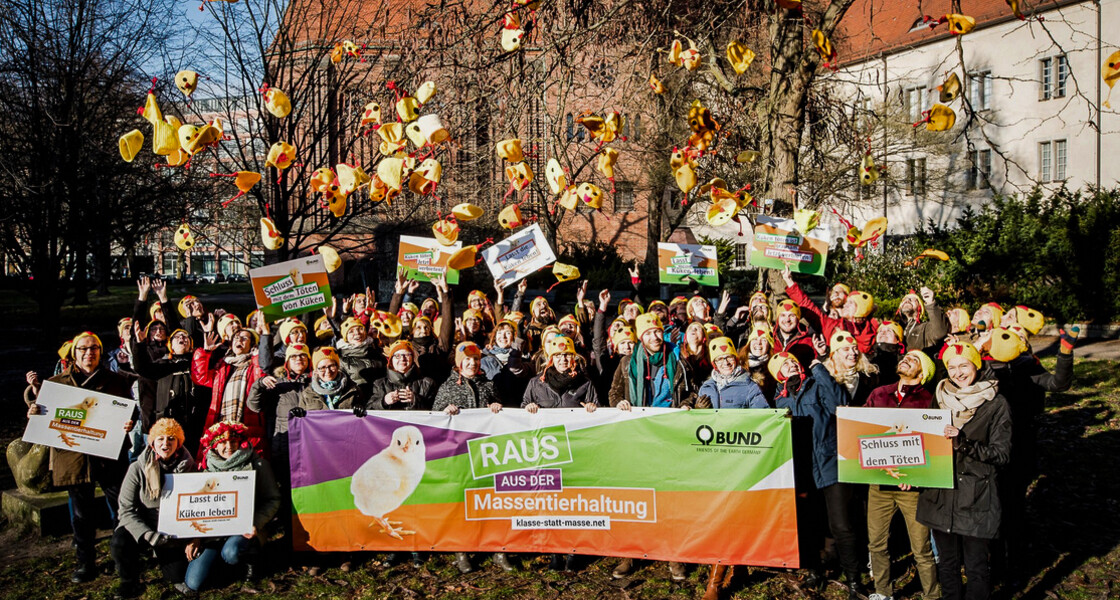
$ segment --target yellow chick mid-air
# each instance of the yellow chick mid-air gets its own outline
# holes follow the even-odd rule
[[[388,521],[384,516],[400,507],[416,489],[422,478],[426,467],[426,452],[422,434],[418,428],[409,425],[400,427],[393,432],[389,445],[364,463],[354,474],[351,483],[351,491],[357,508],[361,513],[374,518],[374,523],[380,525],[382,532],[396,539],[403,539],[401,535],[410,535],[416,532],[402,529],[399,522]]]

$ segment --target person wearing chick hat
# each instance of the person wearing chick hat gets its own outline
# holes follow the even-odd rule
[[[1014,400],[1009,402],[1012,420],[1012,444],[1010,462],[1001,472],[1001,497],[1003,513],[999,547],[993,550],[993,562],[999,567],[1010,569],[1013,580],[1020,578],[1026,573],[1015,571],[1021,567],[1027,545],[1026,534],[1023,525],[1028,522],[1025,512],[1025,501],[1028,488],[1038,475],[1038,419],[1044,411],[1046,392],[1064,392],[1072,385],[1073,369],[1073,348],[1080,330],[1075,325],[1068,333],[1063,329],[1059,330],[1060,344],[1054,371],[1048,371],[1030,351],[1023,335],[1017,334],[1018,324],[992,330],[981,350],[998,382],[1001,394]]]
[[[831,338],[827,347],[827,356],[819,356],[834,379],[846,388],[848,395],[847,406],[863,406],[871,392],[879,385],[879,369],[859,350],[858,345],[852,334],[842,330],[836,330]],[[822,342],[820,350],[826,349]]]
[[[922,489],[919,495],[917,520],[931,529],[939,553],[938,574],[944,598],[989,598],[991,593],[989,545],[999,532],[1002,512],[999,490],[1001,483],[1000,470],[1010,459],[1012,444],[1012,423],[1011,410],[993,375],[984,369],[980,354],[975,347],[966,342],[954,342],[947,345],[942,354],[948,377],[937,384],[935,391],[937,406],[950,412],[952,423],[945,426],[944,435],[952,440],[956,486],[951,489]],[[962,565],[967,579],[967,596],[961,574]]]
[[[199,540],[174,539],[158,531],[159,513],[165,475],[194,472],[196,468],[195,462],[183,445],[185,436],[181,426],[174,419],[164,418],[153,424],[149,433],[148,444],[138,459],[130,465],[122,483],[119,500],[120,525],[115,528],[110,545],[120,582],[116,597],[130,598],[139,596],[144,590],[141,583],[142,567],[142,556],[153,551],[166,580],[182,593],[189,592],[183,583],[189,557],[196,555],[202,545]]]
[[[147,433],[154,423],[161,418],[173,418],[183,426],[186,434],[185,448],[194,454],[198,449],[198,441],[202,434],[209,390],[194,384],[190,372],[194,348],[189,334],[184,329],[177,329],[166,340],[166,351],[163,357],[153,360],[150,353],[142,350],[141,346],[145,344],[147,332],[136,325],[131,333],[131,353],[134,357],[134,368],[140,379],[138,404],[141,418],[141,431]]]
[[[437,387],[433,379],[424,375],[418,365],[418,354],[411,342],[399,340],[387,348],[388,367],[386,376],[373,382],[367,406],[369,410],[428,410],[432,403]]]
[[[244,565],[244,580],[250,582],[260,577],[260,559],[265,527],[281,507],[281,495],[270,464],[248,443],[246,426],[235,422],[221,422],[210,427],[201,441],[204,450],[198,465],[200,472],[215,473],[254,471],[255,475],[252,529],[248,534],[205,539],[193,552],[188,548],[189,563],[186,569],[184,584],[195,593],[202,588],[219,559],[229,566]]]
[[[942,596],[928,528],[917,521],[918,492],[904,482],[898,486],[870,485],[867,503],[867,526],[875,594],[885,598],[893,597],[891,578],[891,563],[888,547],[891,523],[897,510],[903,516],[923,591],[923,598],[936,599]],[[932,359],[922,350],[911,350],[899,360],[896,367],[898,382],[876,388],[867,399],[866,407],[928,409],[933,407],[933,394],[924,387],[934,378],[936,367]]]
[[[791,299],[785,299],[778,303],[775,314],[775,322],[776,328],[773,332],[773,352],[788,352],[794,355],[801,364],[810,364],[816,355],[816,351],[813,345],[813,336],[816,332],[801,322],[801,307]]]
[[[851,484],[838,482],[836,409],[848,403],[848,391],[820,362],[814,361],[807,374],[792,354],[782,351],[771,358],[768,369],[777,382],[776,407],[791,411],[794,445],[795,483],[800,498],[818,494],[823,498],[826,515],[820,515],[814,507],[820,503],[806,502],[798,506],[798,523],[822,523],[826,518],[831,536],[835,539],[839,562],[846,577],[850,598],[863,597],[863,590],[860,572],[864,553],[854,526],[857,516],[852,509],[855,490]],[[815,587],[823,583],[819,561],[823,533],[819,525],[799,528],[799,537],[804,535],[803,564],[808,567],[807,586]],[[822,347],[825,341],[818,336],[816,343]]]
[[[194,350],[191,368],[192,379],[197,386],[211,388],[211,399],[204,424],[205,429],[221,421],[235,421],[243,423],[249,428],[250,439],[255,447],[261,447],[261,441],[265,435],[263,418],[260,414],[246,409],[249,392],[255,382],[264,374],[259,364],[257,345],[259,341],[258,333],[249,329],[240,328],[239,321],[227,314],[218,320],[218,331],[215,331],[212,315],[203,325],[206,335],[205,347]],[[218,359],[214,354],[228,338],[228,351]]]
[[[870,316],[874,308],[874,300],[870,293],[852,290],[848,295],[839,317],[832,317],[822,312],[793,280],[791,272],[788,267],[781,272],[787,286],[786,293],[805,311],[804,316],[809,317],[812,324],[816,325],[827,341],[831,340],[835,330],[843,330],[851,333],[857,342],[860,352],[869,353],[874,345],[879,322]]]
[[[898,364],[906,350],[902,342],[904,338],[904,332],[902,326],[895,321],[883,320],[876,333],[875,345],[867,358],[878,368],[880,385],[888,385],[896,383],[898,378],[896,370]]]
[[[701,385],[698,393],[700,399],[707,398],[713,408],[770,408],[761,389],[751,378],[749,372],[743,369],[731,339],[727,337],[719,337],[708,342],[708,351],[713,367],[710,377]]]
[[[499,400],[503,405],[513,407],[520,406],[520,402],[529,379],[533,376],[532,363],[522,355],[521,348],[524,342],[518,335],[518,325],[512,321],[501,320],[491,333],[489,342],[483,351],[480,367],[484,375],[493,385],[496,390],[500,390]]]
[[[95,488],[100,485],[111,514],[115,521],[121,482],[127,468],[127,446],[122,444],[120,455],[114,460],[52,447],[50,451],[50,468],[53,486],[68,492],[73,540],[78,565],[70,580],[77,583],[92,581],[97,575],[95,541],[99,498],[95,498]],[[86,331],[74,337],[70,345],[67,366],[63,372],[50,378],[51,382],[131,399],[131,385],[127,378],[106,368],[102,362],[103,347],[98,336],[92,332]],[[39,414],[43,409],[36,402],[41,385],[39,377],[34,371],[26,375],[29,386],[24,396],[28,404],[28,417]],[[133,421],[125,423],[125,431],[132,429]]]
[[[912,291],[902,298],[897,312],[900,316],[904,334],[901,340],[904,344],[907,351],[914,350],[921,350],[931,353],[936,353],[949,331],[949,322],[944,312],[937,303],[933,292],[930,288],[923,286],[919,289],[920,296]]]
[[[387,374],[384,352],[375,335],[371,335],[366,325],[356,318],[350,316],[342,324],[340,329],[341,337],[335,341],[336,356],[341,360],[341,367],[349,380],[360,388],[364,397],[368,395],[371,384]],[[369,313],[369,322],[375,322],[377,315],[385,314],[375,310]]]

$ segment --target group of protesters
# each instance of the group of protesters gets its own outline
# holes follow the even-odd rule
[[[699,294],[643,302],[635,270],[624,298],[606,289],[587,299],[587,283],[576,284],[574,303],[562,314],[543,296],[534,297],[523,312],[527,281],[522,280],[508,305],[503,282],[495,281],[494,296],[474,289],[459,308],[445,279],[431,279],[434,294],[421,300],[422,283],[399,276],[390,302],[381,308],[371,290],[336,299],[324,312],[268,322],[257,310],[242,319],[188,295],[173,304],[161,279],[141,278],[134,315],[120,320],[112,348],[95,332],[83,331],[64,344],[51,381],[138,400],[137,415],[118,460],[51,448],[53,484],[68,491],[77,561],[73,582],[96,578],[96,486],[100,486],[116,525],[110,546],[124,598],[141,594],[142,557],[153,554],[169,583],[185,595],[198,592],[220,568],[239,577],[260,578],[262,538],[290,533],[289,421],[317,410],[407,410],[438,411],[576,408],[789,409],[792,419],[802,586],[821,587],[836,562],[851,597],[884,600],[893,596],[888,542],[895,513],[902,515],[925,599],[988,598],[996,575],[1010,581],[1022,561],[1026,490],[1037,474],[1036,419],[1043,409],[1045,393],[1069,388],[1076,331],[1062,332],[1056,368],[1050,373],[1033,354],[1029,339],[1043,327],[1043,315],[1025,306],[981,305],[971,316],[964,308],[943,309],[927,287],[905,294],[892,320],[876,319],[874,297],[837,282],[818,307],[785,270],[785,298],[757,291],[733,311],[730,290],[711,300]],[[948,489],[842,483],[838,480],[836,408],[842,406],[947,409],[953,419],[943,432],[953,442],[955,487]],[[163,476],[173,472],[256,470],[254,530],[230,538],[175,539],[157,531]],[[732,578],[732,568],[715,564],[709,571],[705,599],[716,600]],[[29,416],[38,413],[39,374],[27,373]],[[613,578],[628,578],[638,565],[627,557],[612,570]],[[550,567],[572,570],[575,556],[555,555]],[[454,564],[464,573],[476,567],[467,553],[457,553]],[[517,568],[510,556],[495,554],[492,562],[506,571]],[[668,563],[672,580],[686,579],[685,564]],[[870,570],[873,590],[864,589],[863,576]]]

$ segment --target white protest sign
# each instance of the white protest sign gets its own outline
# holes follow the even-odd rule
[[[229,471],[174,474],[165,475],[161,499],[158,526],[158,532],[177,538],[214,537],[240,535],[251,532],[253,528],[256,472],[252,471]]]
[[[135,401],[81,388],[48,381],[42,384],[37,400],[41,413],[29,418],[23,437],[23,441],[111,459],[119,458],[126,432],[123,426],[131,419],[136,405]]]
[[[526,277],[534,272],[555,262],[557,257],[545,237],[539,225],[534,225],[517,232],[511,236],[482,251],[482,255],[494,278],[501,281],[504,285],[508,285]]]

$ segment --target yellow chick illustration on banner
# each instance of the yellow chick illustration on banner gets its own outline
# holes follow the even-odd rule
[[[1110,101],[1111,93],[1117,81],[1120,81],[1120,51],[1116,51],[1109,56],[1102,66],[1102,78],[1109,89],[1106,99],[1102,104],[1107,108],[1111,108]]]
[[[395,429],[387,446],[360,466],[352,476],[350,488],[356,509],[363,514],[372,517],[382,533],[399,540],[405,535],[411,535],[416,532],[403,529],[400,521],[389,521],[385,516],[402,506],[417,488],[423,477],[426,467],[426,448],[422,433],[416,426],[406,425]]]
[[[178,228],[173,236],[176,246],[183,251],[188,251],[192,249],[195,244],[195,236],[187,223],[182,223]]]
[[[267,250],[277,250],[284,245],[284,238],[280,234],[272,220],[267,217],[263,217],[260,221],[262,244]]]

